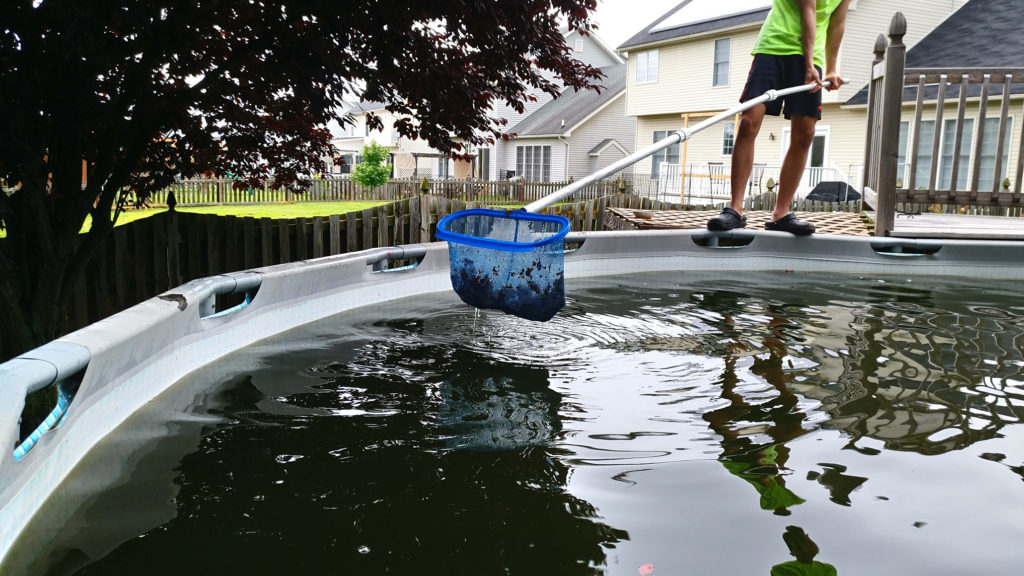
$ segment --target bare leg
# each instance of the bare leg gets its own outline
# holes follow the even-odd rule
[[[736,132],[731,163],[731,208],[741,215],[742,213],[746,184],[751,174],[755,148],[755,142],[767,108],[762,104],[747,110],[742,113]]]
[[[806,166],[808,152],[814,137],[817,118],[812,116],[794,115],[791,118],[791,135],[790,146],[782,164],[780,176],[778,199],[772,218],[776,221],[789,213],[790,206]],[[734,202],[735,200],[735,184],[734,186]],[[749,178],[749,168],[747,174]]]

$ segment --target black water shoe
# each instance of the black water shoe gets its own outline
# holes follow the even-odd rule
[[[713,231],[725,231],[745,227],[747,223],[746,218],[731,208],[725,206],[719,216],[711,219],[707,222],[707,229]]]
[[[797,236],[808,236],[814,233],[816,227],[812,224],[803,222],[796,218],[795,214],[790,213],[780,219],[765,223],[765,230],[788,232]]]

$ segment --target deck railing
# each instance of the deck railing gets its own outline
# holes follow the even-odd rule
[[[685,172],[681,164],[661,164],[658,179],[654,181],[651,197],[661,201],[680,202],[686,205],[701,205],[730,202],[731,194],[731,166],[722,162],[687,163]],[[852,191],[859,191],[859,182],[852,181],[849,173],[837,167],[808,167],[803,173],[795,195],[797,199],[805,198],[820,182],[841,182],[849,185]],[[745,186],[745,196],[755,196],[769,191],[770,182],[779,182],[781,165],[754,164],[750,175]]]
[[[865,187],[876,194],[876,235],[887,235],[892,232],[897,206],[901,204],[953,206],[965,211],[999,214],[1019,214],[1024,204],[1021,181],[1024,174],[1024,137],[1017,148],[1016,158],[1009,157],[1013,133],[1020,132],[1024,114],[1019,115],[1014,127],[1013,100],[1024,96],[1024,68],[993,67],[977,68],[907,68],[904,38],[908,25],[902,13],[896,13],[891,22],[888,41],[881,34],[876,41],[869,88],[865,158]],[[1015,166],[1015,178],[1009,178],[1011,164]],[[909,114],[904,120],[904,107]]]

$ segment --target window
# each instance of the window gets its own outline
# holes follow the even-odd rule
[[[551,146],[517,146],[516,151],[517,159],[516,164],[517,168],[516,173],[525,179],[531,181],[550,181],[550,170],[551,150]]]
[[[658,81],[658,50],[652,50],[638,53],[636,60],[636,69],[635,80],[637,84],[648,83],[652,83]]]
[[[910,121],[904,121],[900,123],[898,147],[897,179],[901,181],[900,186],[906,186],[908,182],[907,178],[908,174],[906,170],[907,166],[906,159],[906,155]]]
[[[928,186],[931,167],[933,161],[932,154],[932,150],[935,127],[935,120],[922,121],[919,132],[919,137],[917,145],[917,169],[915,175],[915,188],[922,189]]]
[[[437,172],[436,179],[447,179],[450,177],[449,166],[449,162],[447,158],[437,158]]]
[[[729,82],[729,65],[731,46],[731,38],[723,38],[715,41],[713,72],[713,86],[727,86]]]
[[[955,141],[956,119],[948,119],[944,121],[941,149],[940,170],[939,169],[937,188],[946,190],[950,189],[951,182]],[[967,118],[964,122],[957,177],[956,190],[966,190],[968,186],[967,176],[970,164],[970,152],[973,133],[974,119]],[[928,181],[917,183],[926,186]]]
[[[733,151],[735,136],[735,122],[725,122],[723,125],[723,134],[722,155],[731,155]]]
[[[1012,134],[1012,118],[1008,118],[1006,129],[1007,135],[1002,156],[1001,173],[996,180],[995,169],[999,130],[999,118],[986,118],[983,127],[983,139],[981,147],[981,158],[979,168],[978,190],[983,191],[991,191],[996,184],[1001,182],[1006,177],[1008,170],[1009,134]]]
[[[574,45],[574,49],[577,53],[583,51],[584,47],[584,42],[582,38],[579,38],[575,40]]]
[[[651,178],[657,180],[659,177],[661,164],[679,164],[680,160],[679,151],[679,144],[677,143],[665,149],[661,150],[652,156],[652,167]],[[669,131],[655,131],[653,134],[653,142],[657,142],[668,137],[670,133]]]
[[[478,150],[478,178],[483,179],[490,179],[490,149],[488,148]]]

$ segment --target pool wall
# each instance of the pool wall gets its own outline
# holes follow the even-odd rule
[[[190,282],[0,365],[0,435],[12,451],[18,441],[18,425],[26,394],[61,381],[81,381],[63,417],[18,460],[11,450],[0,456],[0,573],[8,552],[29,521],[87,452],[140,408],[188,374],[254,342],[351,309],[429,293],[451,290],[447,243],[434,243],[359,252],[211,277]],[[976,279],[1024,280],[1024,243],[956,240],[917,240],[820,235],[801,239],[785,233],[738,231],[711,234],[705,231],[669,231],[603,232],[569,235],[565,265],[567,294],[572,295],[572,278],[677,270],[681,272],[808,272],[888,276],[946,276]],[[213,308],[214,294],[247,293],[246,304],[218,312]],[[419,260],[417,265],[386,269],[387,261]]]

